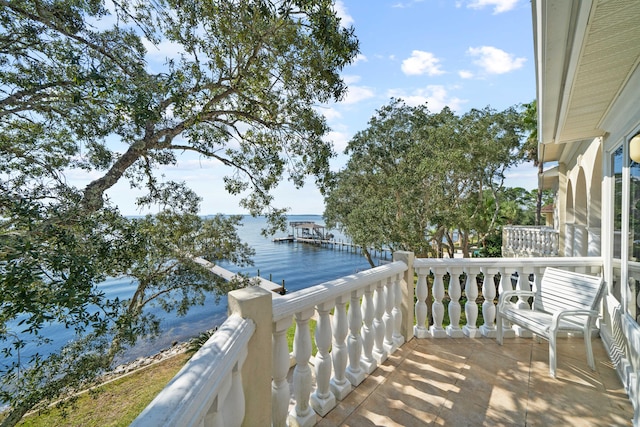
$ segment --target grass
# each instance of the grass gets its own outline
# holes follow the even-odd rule
[[[99,387],[94,391],[80,395],[73,407],[67,408],[64,412],[59,409],[54,408],[46,412],[26,416],[18,425],[32,427],[75,427],[108,426],[112,427],[129,425],[176,374],[188,360],[189,355],[181,354],[140,370]]]
[[[25,427],[91,427],[95,426],[124,427],[129,425],[177,373],[192,355],[184,353],[142,369],[101,386],[90,392],[81,394],[73,405],[64,409],[52,408],[48,411],[26,415],[18,425]],[[309,323],[312,340],[312,354],[316,353],[317,349],[313,337],[316,326],[316,321],[311,319]],[[288,342],[290,351],[292,350],[295,331],[295,321],[287,333]]]

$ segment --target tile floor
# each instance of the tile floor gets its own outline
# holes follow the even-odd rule
[[[553,379],[548,374],[548,343],[544,340],[524,339],[518,338],[505,341],[505,346],[498,346],[495,339],[414,339],[402,347],[330,412],[323,418],[317,416],[317,426],[455,426],[631,426],[633,408],[599,338],[593,340],[597,371],[591,371],[587,365],[582,337],[559,339],[557,378]]]

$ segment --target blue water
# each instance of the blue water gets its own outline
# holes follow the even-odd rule
[[[253,266],[241,268],[227,264],[220,264],[225,268],[234,272],[241,272],[253,277],[258,274],[279,284],[284,280],[288,293],[370,268],[369,264],[361,254],[346,250],[338,250],[301,243],[274,243],[272,238],[286,236],[291,230],[266,238],[259,233],[265,225],[265,219],[244,216],[243,225],[238,231],[239,236],[255,250]],[[143,339],[133,348],[127,351],[119,361],[123,362],[137,357],[152,355],[176,342],[185,341],[201,332],[212,328],[222,323],[226,317],[227,307],[226,297],[221,298],[217,305],[214,296],[206,298],[205,305],[192,307],[184,318],[172,313],[167,313],[157,308],[150,309],[162,319],[160,336],[152,339]],[[54,341],[50,346],[29,345],[23,349],[21,355],[24,360],[36,352],[43,354],[54,351],[73,338],[73,333],[60,325],[53,324],[46,329],[46,336]],[[135,283],[129,278],[114,278],[106,281],[101,285],[108,298],[129,298],[135,290]],[[295,215],[289,217],[288,221],[313,221],[317,224],[325,224],[320,215]],[[347,238],[332,230],[336,241],[347,241]],[[9,360],[0,360],[0,366]]]

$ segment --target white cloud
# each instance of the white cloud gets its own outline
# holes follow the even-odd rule
[[[433,55],[432,53],[418,50],[413,50],[411,56],[403,61],[401,67],[403,72],[407,75],[420,75],[425,74],[432,76],[443,74],[445,72],[440,69],[440,60]]]
[[[361,54],[356,55],[356,56],[351,64],[351,65],[355,65],[360,62],[367,62],[368,60],[368,59],[365,55],[360,53]]]
[[[496,14],[506,12],[514,9],[517,4],[519,0],[471,0],[467,7],[474,9],[481,9],[487,6],[494,6],[493,13]]]
[[[347,92],[346,97],[339,103],[348,105],[355,104],[361,101],[374,97],[375,94],[372,88],[361,86],[349,86]]]
[[[455,97],[450,97],[445,86],[439,85],[428,85],[426,88],[418,89],[411,93],[407,93],[402,90],[393,89],[389,91],[388,96],[401,99],[405,101],[408,106],[418,106],[426,103],[430,111],[435,112],[439,112],[443,107],[447,106],[455,111],[461,110],[462,105],[468,101]]]
[[[475,48],[469,48],[467,52],[469,55],[479,58],[473,62],[482,68],[487,74],[502,74],[510,72],[520,68],[524,65],[526,58],[515,58],[514,55],[508,53],[500,49],[490,46],[483,46]]]
[[[337,153],[343,153],[347,146],[351,138],[351,134],[346,132],[334,131],[330,131],[325,138],[328,141],[332,141],[334,149]]]
[[[329,121],[342,118],[342,114],[334,108],[324,106],[322,107],[317,107],[316,110],[318,113],[322,115]]]
[[[348,27],[354,24],[354,19],[349,14],[342,0],[337,0],[334,5],[337,16],[341,19],[341,25],[344,27]]]
[[[357,75],[343,75],[342,78],[343,80],[347,85],[354,84],[360,81],[361,80],[361,76]]]
[[[464,79],[470,79],[474,77],[474,75],[471,71],[465,70],[460,70],[458,73],[459,76]]]
[[[392,8],[407,8],[411,7],[416,3],[420,3],[424,0],[411,0],[413,1],[406,2],[404,3],[400,2],[392,5]]]

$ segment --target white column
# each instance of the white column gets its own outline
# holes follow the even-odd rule
[[[573,238],[574,240],[573,230],[574,228],[572,223],[565,223],[564,250],[564,256],[569,257],[573,256]]]
[[[494,303],[496,292],[494,277],[497,272],[497,269],[487,268],[483,268],[482,273],[483,271],[484,278],[482,290],[484,299],[482,306],[482,309],[484,324],[480,326],[480,330],[483,336],[493,338],[495,338],[496,334],[495,322],[496,310]]]
[[[418,269],[418,278],[416,286],[416,294],[417,300],[415,304],[416,325],[414,327],[414,335],[418,338],[425,338],[430,336],[428,329],[425,327],[427,319],[427,307],[426,303],[427,293],[427,273],[429,272],[424,269]]]
[[[360,299],[364,292],[363,288],[351,292],[351,297],[348,312],[348,317],[349,335],[347,339],[347,344],[349,359],[349,364],[346,369],[345,375],[349,381],[354,387],[359,385],[364,379],[366,374],[361,365],[362,347],[362,338],[360,332],[363,325],[360,303]]]
[[[331,345],[332,333],[330,314],[333,304],[321,304],[315,307],[318,313],[318,320],[316,326],[315,335],[316,345],[318,350],[315,358],[316,390],[311,396],[310,402],[312,407],[319,415],[323,417],[332,409],[336,406],[336,399],[330,389],[331,369],[332,362],[329,350]]]
[[[434,276],[433,293],[434,301],[432,307],[432,311],[435,324],[430,327],[430,333],[433,338],[444,338],[448,336],[442,325],[444,316],[444,306],[442,302],[444,295],[444,286],[443,277],[446,272],[446,269],[440,268],[434,268]]]
[[[293,392],[295,400],[295,405],[289,414],[289,426],[312,427],[316,422],[316,415],[309,403],[312,384],[312,375],[309,363],[312,347],[309,326],[309,320],[314,313],[314,309],[308,309],[295,314],[296,328],[294,338],[294,351],[296,359],[296,364],[293,374]]]
[[[478,294],[476,276],[479,272],[479,270],[475,268],[465,268],[465,272],[467,275],[465,290],[467,301],[465,304],[465,312],[467,320],[467,324],[463,328],[463,333],[470,338],[476,338],[481,336],[480,332],[476,326],[476,324],[478,309],[476,301]]]
[[[601,230],[599,227],[595,227],[591,226],[593,227],[589,227],[588,234],[588,245],[587,256],[601,256]]]
[[[287,374],[290,366],[288,345],[286,333],[291,324],[292,318],[287,318],[273,323],[272,350],[272,370],[273,374],[272,385],[272,425],[275,427],[286,427],[287,412],[290,398],[290,393],[289,384],[287,380]]]
[[[402,312],[401,308],[402,304],[402,293],[401,284],[402,276],[403,275],[399,274],[394,277],[393,287],[395,298],[393,310],[394,327],[393,330],[393,339],[396,349],[400,347],[405,341],[405,339],[401,332],[402,326]]]
[[[573,231],[573,256],[576,257],[586,256],[587,254],[588,239],[586,227],[582,224],[574,224]]]
[[[373,356],[372,351],[374,343],[374,332],[373,327],[374,311],[373,296],[375,285],[373,284],[366,287],[362,304],[361,310],[363,318],[363,324],[361,330],[361,334],[363,342],[363,352],[361,361],[361,365],[363,369],[367,374],[371,374],[377,367],[377,362]]]
[[[374,319],[373,323],[374,333],[374,343],[373,356],[379,365],[383,363],[387,359],[388,354],[384,347],[385,326],[382,318],[386,306],[384,296],[384,286],[382,281],[378,281],[374,295]]]
[[[347,296],[341,296],[336,299],[336,304],[333,319],[333,339],[331,355],[332,355],[334,375],[330,382],[333,393],[338,400],[342,400],[352,391],[351,383],[346,379],[345,374],[348,358],[348,354],[347,347],[345,342],[348,330],[347,325],[346,305],[348,298]]]
[[[462,271],[458,269],[452,268],[449,271],[450,278],[449,287],[449,291],[450,301],[448,306],[448,310],[450,322],[446,329],[447,335],[453,338],[462,338],[464,335],[462,330],[459,325],[460,321],[461,310],[460,299],[461,295],[460,278]]]

